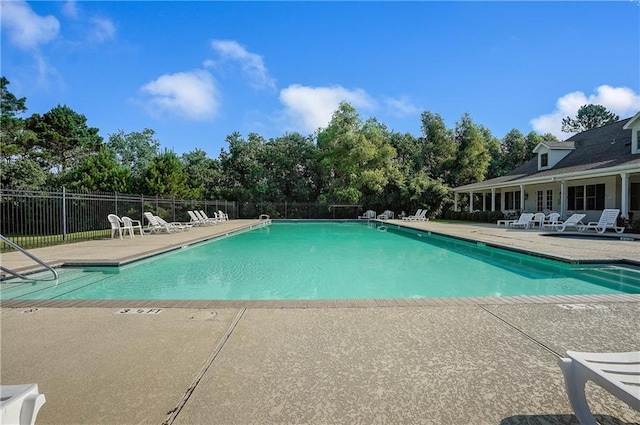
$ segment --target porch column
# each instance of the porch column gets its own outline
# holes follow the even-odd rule
[[[521,211],[525,210],[525,198],[524,185],[520,185],[520,197]]]
[[[492,188],[491,191],[491,211],[495,211],[495,188]]]
[[[567,218],[566,215],[567,209],[566,188],[566,182],[567,181],[564,180],[560,181],[560,211],[561,217],[563,220]]]
[[[472,192],[470,192],[469,195],[469,211],[472,212],[473,212],[474,208],[473,207],[473,197],[474,193]]]
[[[454,192],[454,211],[458,211],[458,192]]]
[[[629,217],[629,207],[628,203],[629,183],[629,173],[621,173],[622,182],[621,189],[621,216],[628,220]]]
[[[482,210],[485,211],[487,210],[486,205],[486,194],[484,191],[482,194]]]

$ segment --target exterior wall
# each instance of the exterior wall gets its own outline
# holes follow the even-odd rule
[[[621,184],[616,176],[609,176],[611,177],[593,178],[589,179],[571,180],[567,181],[567,188],[570,186],[588,185],[599,184],[605,184],[605,189],[604,208],[620,208],[621,202],[620,186]],[[567,214],[576,213],[586,214],[584,221],[598,221],[601,215],[602,210],[568,210]]]
[[[608,176],[610,177],[593,178],[570,180],[566,181],[565,205],[568,209],[568,187],[573,186],[603,184],[605,185],[604,208],[621,208],[621,178],[618,176]],[[547,190],[553,190],[552,201],[552,210],[556,212],[561,212],[561,183],[557,181],[538,184],[533,184],[524,186],[524,190],[527,195],[524,203],[523,210],[530,212],[537,212],[537,191],[543,191],[545,197]],[[565,218],[574,213],[579,213],[586,214],[585,221],[596,221],[600,218],[601,210],[570,210],[565,212]],[[505,203],[504,192],[517,192],[521,189],[519,185],[510,187],[501,188],[496,191],[496,198],[500,198],[501,209],[505,210]],[[631,174],[629,181],[636,183],[640,182],[640,174]],[[487,197],[486,209],[491,210],[490,192],[485,192]],[[482,201],[473,204],[475,209],[482,209]],[[629,210],[639,215],[640,211]]]

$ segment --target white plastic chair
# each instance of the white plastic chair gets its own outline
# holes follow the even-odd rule
[[[137,220],[132,219],[126,216],[122,216],[121,218],[123,225],[123,233],[129,232],[130,238],[135,238],[135,229],[138,229],[141,237],[144,234],[141,222]]]
[[[33,425],[40,409],[46,401],[44,394],[39,394],[38,385],[34,383],[33,384],[13,385],[4,385],[0,386],[0,424],[7,425]]]
[[[108,217],[108,221],[110,222],[111,228],[111,239],[113,239],[115,235],[117,231],[121,240],[123,239],[122,225],[122,221],[117,215],[113,214],[109,214]]]
[[[559,364],[563,373],[568,398],[581,425],[598,425],[588,406],[585,393],[585,385],[587,380],[594,382],[636,410],[640,411],[640,352],[608,353],[594,353],[567,351],[567,358],[559,358]]]
[[[531,224],[533,228],[537,225],[541,230],[544,222],[546,218],[546,216],[543,212],[539,212],[534,214],[532,219],[531,220]]]

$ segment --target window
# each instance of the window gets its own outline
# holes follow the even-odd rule
[[[544,191],[540,190],[536,192],[537,208],[537,212],[541,212],[545,210],[553,210],[553,190],[548,190]]]
[[[543,167],[547,167],[548,165],[548,153],[545,153],[540,155],[540,166]]]
[[[521,207],[520,191],[516,191],[512,192],[505,192],[505,210],[519,210]]]
[[[604,210],[605,184],[598,184],[596,185],[572,186],[568,187],[568,210]]]
[[[630,210],[639,211],[640,211],[640,183],[631,183],[630,186]]]
[[[636,133],[636,152],[640,153],[640,130],[637,130]]]
[[[542,191],[537,191],[536,195],[537,205],[537,211],[540,212],[544,209],[543,202],[543,198],[544,192]]]

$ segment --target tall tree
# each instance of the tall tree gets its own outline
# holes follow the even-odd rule
[[[259,200],[267,200],[262,198],[265,190],[264,171],[262,164],[259,161],[260,152],[263,148],[265,141],[262,137],[254,133],[250,133],[246,141],[237,131],[227,136],[226,140],[229,145],[229,150],[222,150],[220,156],[220,163],[224,171],[222,181],[223,185],[222,194],[227,199],[242,202],[249,202]]]
[[[460,121],[456,123],[455,134],[455,138],[458,145],[458,150],[452,174],[451,184],[457,186],[478,182],[483,180],[486,176],[490,160],[485,144],[482,133],[478,126],[474,124],[469,114],[465,113]]]
[[[193,194],[193,190],[187,185],[187,177],[184,171],[182,163],[176,154],[171,151],[166,151],[155,157],[145,171],[143,177],[143,190],[145,194],[171,198],[191,198]]]
[[[321,195],[321,200],[327,202],[355,204],[361,201],[365,195],[381,194],[388,182],[388,172],[393,168],[393,159],[396,155],[395,149],[389,143],[388,131],[385,126],[372,119],[363,124],[355,108],[346,102],[342,102],[334,113],[328,126],[317,134],[317,144],[319,151],[321,168],[323,175],[324,191]]]
[[[589,104],[580,107],[575,118],[565,117],[562,121],[562,132],[577,133],[595,128],[601,127],[611,122],[619,121],[619,116],[614,114],[601,105]]]
[[[139,132],[135,132],[126,133],[122,130],[108,135],[108,139],[107,146],[115,153],[117,161],[122,165],[130,169],[131,181],[129,185],[131,190],[138,192],[141,190],[143,174],[154,158],[159,155],[160,142],[154,138],[155,132],[151,129],[146,128]]]
[[[84,191],[116,192],[123,193],[127,193],[130,174],[130,169],[118,163],[115,156],[114,152],[106,146],[104,144],[98,153],[83,158],[78,165],[68,172],[63,178],[63,182],[67,187]]]
[[[196,149],[192,151],[184,154],[181,157],[184,167],[184,171],[187,177],[187,184],[193,191],[194,197],[203,197],[207,199],[211,199],[216,198],[222,175],[222,172],[219,161],[214,159],[208,158],[206,152],[200,149]]]
[[[288,133],[283,136],[269,140],[260,151],[258,159],[263,166],[266,185],[265,198],[277,202],[311,202],[316,200],[317,194],[318,167],[316,166],[317,150],[310,137],[305,137],[298,133]]]
[[[18,98],[8,90],[8,86],[11,82],[4,75],[0,79],[0,153],[6,162],[16,155],[24,152],[22,133],[24,129],[24,119],[18,116],[27,111],[26,102],[26,97]]]
[[[98,129],[87,125],[87,118],[65,105],[59,105],[42,115],[34,114],[26,120],[26,127],[34,132],[36,137],[31,146],[31,154],[40,161],[43,167],[64,173],[71,168],[78,164],[80,160],[84,157],[98,152],[102,144],[102,137],[98,135]]]
[[[444,182],[451,183],[451,176],[458,147],[453,132],[447,128],[441,115],[426,111],[421,114],[421,126],[422,134],[421,139],[425,160],[423,169],[433,178],[441,178]]]

